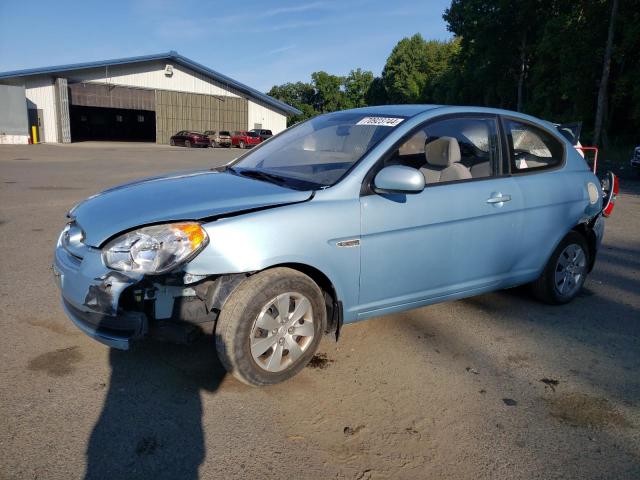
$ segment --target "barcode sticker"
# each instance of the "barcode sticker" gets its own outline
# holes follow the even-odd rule
[[[358,121],[356,125],[386,126],[394,127],[401,123],[404,119],[403,118],[383,117],[365,117]]]

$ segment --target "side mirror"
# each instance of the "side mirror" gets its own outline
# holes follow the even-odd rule
[[[425,180],[424,176],[420,171],[410,167],[399,165],[393,165],[384,168],[375,176],[374,183],[374,190],[379,193],[419,193],[423,191],[425,187]]]

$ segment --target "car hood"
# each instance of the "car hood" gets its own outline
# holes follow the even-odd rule
[[[84,231],[84,242],[88,245],[97,247],[111,237],[119,233],[139,226],[163,222],[190,220],[199,220],[242,211],[305,201],[311,198],[313,192],[288,189],[277,185],[249,178],[241,177],[231,173],[212,170],[199,170],[143,179],[106,190],[85,200],[72,209],[69,214]]]

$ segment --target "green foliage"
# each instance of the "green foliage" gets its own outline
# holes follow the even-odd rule
[[[386,62],[382,75],[383,80],[390,103],[418,103],[427,82],[426,61],[426,44],[421,35],[417,34],[409,38],[403,39],[395,46]]]
[[[347,108],[347,102],[345,94],[342,88],[345,78],[329,74],[323,71],[311,73],[312,81],[315,91],[315,95],[314,108],[320,113],[330,112]]]
[[[272,97],[280,100],[302,111],[302,114],[289,117],[288,121],[289,125],[302,121],[317,115],[317,113],[314,108],[315,90],[313,86],[307,83],[300,82],[288,83],[281,85],[272,87],[267,94]]]
[[[363,107],[367,105],[366,95],[369,90],[374,79],[373,73],[369,71],[364,71],[359,68],[352,70],[347,77],[345,77],[343,82],[346,101],[350,108]]]
[[[398,103],[425,103],[483,105],[522,111],[554,121],[583,121],[583,139],[588,139],[593,124],[612,0],[453,0],[443,16],[455,38],[449,42],[428,41],[418,34],[400,40],[392,50],[379,77],[357,67],[344,78],[321,71],[313,73],[311,83],[300,82],[273,87],[269,94],[299,108],[305,113],[291,120],[298,121],[320,113],[361,106]],[[620,2],[614,33],[614,46],[604,127],[610,141],[639,142],[640,120],[640,0],[625,0]]]

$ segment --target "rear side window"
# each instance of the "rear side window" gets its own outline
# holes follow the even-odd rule
[[[558,166],[562,161],[564,152],[564,148],[561,142],[546,132],[532,125],[513,120],[505,119],[505,129],[507,136],[510,153],[511,163],[511,168],[513,172],[520,172],[552,168]]]

